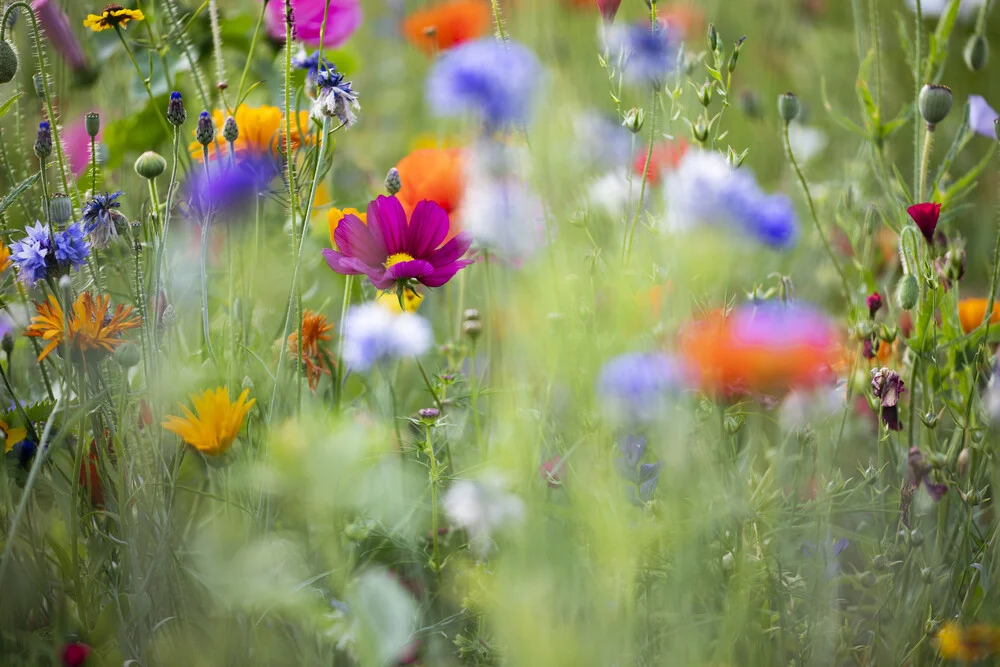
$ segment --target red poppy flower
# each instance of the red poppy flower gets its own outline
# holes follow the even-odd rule
[[[618,10],[621,4],[621,0],[597,0],[597,6],[605,23],[609,24],[613,23]]]
[[[655,187],[660,183],[664,172],[671,171],[677,166],[689,147],[686,141],[679,139],[675,141],[669,140],[660,142],[654,146],[649,162],[647,181],[649,185]],[[641,151],[636,157],[633,167],[633,171],[636,176],[641,178],[647,167],[647,151]]]
[[[907,212],[924,236],[928,244],[933,244],[934,233],[939,220],[941,209],[941,204],[928,202],[913,205],[908,208]]]
[[[91,652],[91,647],[81,642],[73,642],[68,644],[63,648],[61,657],[63,665],[67,667],[82,667],[87,661]]]

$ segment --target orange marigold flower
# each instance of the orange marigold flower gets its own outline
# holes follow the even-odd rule
[[[41,361],[51,352],[68,340],[73,352],[82,355],[85,360],[113,352],[115,348],[123,342],[122,336],[126,330],[137,328],[142,324],[138,317],[131,317],[132,308],[121,305],[116,306],[114,313],[109,315],[109,296],[95,296],[85,291],[75,301],[64,325],[64,314],[61,306],[54,296],[50,296],[47,303],[36,304],[37,314],[23,334],[29,337],[39,337],[48,342],[37,359]]]
[[[952,621],[944,624],[938,633],[937,638],[939,652],[944,658],[969,663],[983,660],[1000,653],[1000,627],[986,624],[977,624],[965,629]]]
[[[333,340],[329,333],[333,328],[324,315],[306,309],[303,313],[302,330],[302,354],[301,358],[307,374],[310,389],[315,392],[323,374],[329,375],[332,362],[327,354],[320,346],[320,342]],[[290,334],[287,339],[287,349],[289,354],[298,356],[298,331]]]
[[[234,116],[239,133],[233,144],[237,158],[263,158],[278,154],[279,144],[283,149],[284,125],[284,115],[278,107],[266,105],[258,107],[250,107],[244,104],[237,109]],[[217,134],[216,141],[208,145],[209,160],[213,160],[219,155],[226,156],[229,152],[229,146],[222,135],[226,113],[217,109],[212,112],[213,121]],[[300,111],[297,118],[293,117],[291,131],[291,143],[293,152],[300,146],[309,128],[309,111]],[[199,161],[203,159],[203,149],[201,144],[196,141],[188,145],[191,157]]]
[[[403,21],[403,31],[407,39],[416,47],[428,53],[451,48],[464,42],[473,40],[485,35],[489,28],[491,19],[489,7],[484,0],[452,0],[411,14]]]
[[[0,241],[0,273],[1,273],[11,266],[10,256],[11,258],[11,252],[7,245]]]
[[[168,416],[162,424],[164,429],[179,436],[186,442],[201,452],[208,455],[221,455],[228,450],[237,436],[250,409],[255,403],[255,399],[247,400],[249,389],[244,390],[235,402],[231,401],[227,387],[219,387],[215,390],[208,389],[200,396],[193,395],[190,397],[195,409],[194,413],[183,405],[180,405],[184,417]]]
[[[969,298],[960,300],[958,305],[959,313],[959,317],[963,331],[969,333],[981,325],[985,316],[988,300],[984,298]],[[992,325],[1000,321],[1000,302],[994,302],[992,313],[990,320]]]
[[[400,175],[402,187],[396,196],[409,217],[418,203],[423,200],[433,201],[443,208],[448,215],[451,227],[446,240],[453,238],[460,230],[457,218],[464,194],[465,183],[464,170],[464,152],[457,148],[425,148],[414,151],[399,161],[396,167]]]

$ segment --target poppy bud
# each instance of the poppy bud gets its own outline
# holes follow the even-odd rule
[[[168,304],[164,309],[161,318],[161,322],[164,327],[170,327],[176,323],[178,319],[178,316],[174,307],[172,304]]]
[[[138,365],[141,360],[141,354],[139,349],[134,343],[125,343],[116,349],[114,356],[119,365],[124,369],[128,369]]]
[[[234,117],[228,116],[224,123],[223,132],[223,136],[226,141],[231,143],[236,141],[239,135],[239,130]]]
[[[622,124],[622,126],[634,134],[640,132],[643,126],[645,114],[644,109],[633,107],[626,112]]]
[[[898,306],[904,310],[911,310],[917,303],[919,296],[919,287],[918,282],[915,276],[908,274],[902,277],[897,286],[896,296]]]
[[[166,165],[166,159],[154,151],[148,151],[141,154],[134,164],[134,169],[138,175],[149,180],[153,180],[160,176],[165,171]]]
[[[0,346],[8,357],[9,357],[14,348],[15,342],[13,332],[7,329],[0,340]]]
[[[35,92],[39,99],[44,100],[46,96],[45,93],[45,80],[40,73],[34,75],[32,79]]]
[[[478,339],[482,332],[483,327],[480,318],[479,311],[474,309],[464,311],[462,327],[462,332],[474,342]]]
[[[206,111],[202,111],[199,117],[195,135],[196,141],[203,146],[206,147],[214,141],[216,133],[214,124],[210,114]]]
[[[42,121],[39,125],[34,150],[35,155],[42,159],[46,158],[51,154],[53,146],[52,139],[51,128],[50,123],[46,121]]]
[[[50,215],[52,222],[58,225],[62,225],[69,221],[72,215],[72,201],[66,194],[60,193],[56,193],[50,198],[49,207]]]
[[[11,81],[16,74],[18,67],[18,59],[16,53],[10,43],[3,39],[0,43],[0,83],[6,83]]]
[[[966,447],[961,450],[957,460],[957,471],[960,476],[964,477],[968,471],[971,459],[971,453],[970,448]]]
[[[869,310],[870,317],[874,318],[876,313],[883,307],[883,300],[881,296],[878,292],[872,292],[866,299],[866,303]]]
[[[85,127],[89,137],[93,139],[96,138],[100,131],[100,115],[95,112],[91,112],[85,115]]]
[[[917,529],[914,529],[910,531],[909,537],[910,543],[913,547],[918,547],[922,545],[924,540],[922,532]]]
[[[964,48],[963,55],[966,64],[971,71],[977,72],[985,68],[989,59],[989,45],[987,39],[982,34],[975,34],[969,38]]]
[[[751,91],[744,91],[738,98],[739,105],[745,115],[752,119],[759,119],[762,115],[761,104],[759,96],[755,93]]]
[[[166,115],[168,122],[176,127],[182,125],[185,121],[187,116],[181,93],[174,91],[171,94],[168,104]]]
[[[788,124],[797,117],[800,111],[800,104],[797,96],[791,92],[787,92],[779,96],[778,103],[778,107],[779,113],[784,122]]]
[[[387,193],[391,196],[396,195],[402,188],[401,176],[397,168],[393,166],[387,173],[385,180],[385,186]]]
[[[927,84],[921,89],[918,99],[918,106],[921,116],[927,124],[929,130],[933,130],[935,126],[947,117],[953,104],[953,97],[951,89],[947,86],[936,84]]]

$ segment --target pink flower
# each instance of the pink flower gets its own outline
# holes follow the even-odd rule
[[[73,175],[77,177],[86,170],[90,162],[90,138],[86,129],[84,116],[80,116],[77,120],[68,125],[63,131],[60,137],[67,155]],[[97,141],[101,140],[103,130],[97,134]]]
[[[71,69],[75,71],[87,70],[89,64],[79,41],[73,31],[68,17],[54,0],[32,0],[31,5],[47,38],[46,42],[56,50]]]
[[[928,244],[932,245],[942,206],[940,203],[921,203],[908,207],[907,212],[908,214],[920,230],[925,238]]]
[[[344,44],[358,28],[362,20],[362,11],[358,0],[330,0],[323,48],[338,48]],[[320,36],[327,0],[290,0],[293,13],[293,24],[295,38],[311,47],[320,47]],[[283,40],[285,36],[285,0],[271,0],[266,7],[267,28],[270,35],[277,40]]]

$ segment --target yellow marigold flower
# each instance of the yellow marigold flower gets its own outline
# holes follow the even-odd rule
[[[227,451],[237,436],[250,409],[255,404],[255,399],[247,400],[249,389],[244,390],[235,403],[230,400],[228,387],[219,387],[215,390],[206,390],[201,396],[191,395],[191,400],[195,409],[195,414],[182,404],[183,417],[169,415],[162,424],[163,428],[179,436],[187,443],[206,455],[221,455]]]
[[[333,329],[324,315],[306,309],[303,313],[302,332],[302,361],[305,367],[311,391],[315,392],[323,374],[329,375],[332,363],[327,354],[320,347],[320,342],[333,340],[329,334]],[[290,334],[287,339],[287,349],[289,354],[298,356],[298,331]]]
[[[83,23],[84,27],[89,27],[95,32],[101,31],[119,26],[124,30],[129,20],[141,21],[145,18],[141,10],[137,10],[127,9],[115,4],[108,4],[100,15],[89,14]]]
[[[285,143],[278,140],[284,136],[284,119],[282,111],[278,107],[266,105],[258,107],[250,107],[244,104],[237,109],[234,115],[239,134],[233,145],[237,158],[260,158],[277,154],[279,146]],[[222,135],[226,116],[224,111],[216,109],[212,112],[213,120],[217,133],[217,140],[208,146],[209,159],[213,160],[220,155],[227,156],[229,152],[229,146]],[[308,133],[309,123],[309,111],[300,111],[297,119],[292,118],[291,143],[293,151],[301,145],[303,136]],[[203,160],[203,149],[201,144],[196,141],[188,145],[191,157],[199,161]]]
[[[68,340],[73,352],[82,355],[84,359],[113,352],[115,348],[123,342],[122,336],[126,330],[137,328],[142,324],[138,317],[131,317],[132,308],[118,304],[113,314],[109,314],[109,296],[96,296],[84,291],[74,303],[71,311],[66,318],[68,330],[64,329],[64,314],[61,306],[54,296],[50,296],[48,303],[36,304],[37,314],[23,334],[29,337],[39,337],[48,342],[38,357],[39,363],[51,352]]]
[[[984,624],[977,624],[965,629],[953,622],[948,622],[938,631],[937,640],[940,654],[945,658],[969,663],[979,661],[1000,653],[1000,627]]]
[[[10,267],[11,263],[10,259],[11,255],[10,249],[0,240],[0,273],[1,273]]]
[[[4,438],[4,454],[8,453],[13,449],[14,445],[23,440],[27,437],[27,430],[24,428],[11,428],[5,421],[0,421],[0,431]]]
[[[402,313],[397,294],[393,291],[379,291],[376,297],[376,303],[386,308],[390,311],[396,314]],[[413,313],[417,311],[424,298],[423,295],[412,289],[406,289],[403,298],[406,312]]]
[[[348,215],[354,215],[361,219],[363,223],[367,224],[367,213],[354,208],[346,208],[344,209],[332,208],[327,211],[327,218],[331,247],[335,249],[337,248],[335,240],[335,232],[341,219]]]

